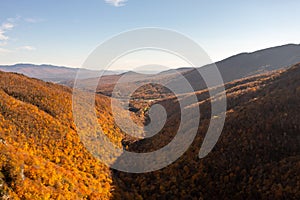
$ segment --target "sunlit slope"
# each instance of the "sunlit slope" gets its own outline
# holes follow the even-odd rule
[[[72,98],[71,89],[50,83],[46,83],[36,79],[31,79],[17,74],[0,72],[0,158],[0,196],[4,197],[9,196],[14,199],[107,199],[111,197],[111,191],[113,190],[110,169],[97,161],[86,149],[80,141],[79,137],[75,131],[75,127],[72,117],[72,106],[71,102]],[[121,136],[120,132],[113,123],[109,108],[110,102],[108,98],[97,96],[96,100],[97,110],[97,115],[101,124],[105,124],[103,130],[114,143],[120,144]]]

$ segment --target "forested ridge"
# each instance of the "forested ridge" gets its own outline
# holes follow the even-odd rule
[[[200,104],[192,106],[199,106],[201,111],[201,123],[195,140],[187,152],[179,159],[169,166],[161,170],[144,174],[131,174],[115,171],[113,180],[117,186],[114,195],[115,199],[218,199],[300,199],[300,193],[300,144],[299,108],[300,96],[300,64],[288,69],[242,79],[226,84],[227,102],[227,115],[225,124],[221,137],[212,152],[203,159],[198,159],[198,153],[209,123],[210,115],[210,101],[207,89],[196,93]],[[176,133],[180,119],[179,112],[173,112],[161,133],[152,138],[139,141],[129,146],[130,151],[143,152],[156,150],[169,143]],[[175,97],[158,102],[168,109],[176,109],[176,101]]]

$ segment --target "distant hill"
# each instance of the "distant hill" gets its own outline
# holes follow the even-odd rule
[[[0,65],[0,70],[6,72],[14,72],[26,75],[33,78],[37,78],[46,81],[59,82],[69,80],[74,80],[79,69],[80,68],[72,68],[59,66],[49,65],[20,64],[17,64],[13,65]],[[103,71],[98,71],[85,69],[81,69],[82,75],[80,78],[90,78],[98,76],[99,74],[103,73]],[[105,75],[110,75],[115,74],[118,72],[108,71],[104,71],[104,76]]]
[[[222,76],[225,83],[245,77],[287,67],[300,62],[300,45],[294,44],[289,44],[265,49],[249,53],[242,53],[228,58],[218,62],[216,64]],[[72,86],[78,70],[78,68],[72,68],[49,65],[18,64],[17,64],[15,65],[0,65],[0,70],[7,72],[14,72],[23,74],[27,76],[40,79],[46,81],[58,82],[70,86]],[[192,68],[187,67],[185,68],[173,69],[164,71],[156,74],[151,74],[149,70],[144,76],[148,80],[150,76],[152,80],[156,77],[159,79],[164,78],[166,83],[175,84],[179,77],[175,78],[176,73],[184,74],[185,77],[197,91],[205,88],[205,84],[198,72]],[[111,82],[105,81],[105,89],[102,93],[108,94],[110,93],[107,89],[107,84],[115,84],[117,75],[120,77],[125,74],[134,74],[137,72],[126,72],[122,73],[118,71],[98,71],[83,69],[81,75],[80,79],[82,79],[82,85],[84,85],[84,79],[87,79],[87,87],[92,80],[91,78],[96,78],[101,74],[106,76],[113,75],[113,78],[106,77],[105,80],[115,80]],[[200,71],[210,67],[210,65],[199,67]],[[102,88],[97,88],[100,92]],[[141,79],[142,75],[138,77]]]
[[[286,68],[300,62],[300,45],[292,44],[269,48],[249,53],[243,53],[236,55],[215,63],[222,76],[224,83],[228,83],[232,81],[254,75],[261,74],[275,70]],[[157,74],[139,74],[135,72],[127,72],[122,74],[110,76],[103,76],[98,84],[97,80],[99,78],[85,79],[79,80],[79,81],[83,88],[89,89],[96,84],[98,85],[97,92],[105,95],[110,96],[117,82],[123,75],[127,76],[126,80],[129,80],[125,85],[123,80],[121,87],[125,89],[135,86],[141,83],[156,82],[165,84],[168,89],[169,86],[181,88],[182,78],[187,79],[196,92],[206,88],[206,85],[199,72],[204,71],[211,67],[211,65],[207,65],[199,68],[197,70],[193,68],[181,68],[164,71]],[[164,97],[171,95],[170,92],[157,85],[155,87],[148,85],[136,92],[135,96],[141,98],[145,98],[145,92],[151,93],[155,96],[147,95],[146,99],[156,98],[159,96]],[[74,82],[72,81],[66,81],[61,83],[63,84],[72,87]],[[162,91],[161,95],[158,95],[156,91]],[[179,73],[184,76],[178,76]]]
[[[291,66],[300,62],[300,45],[294,44],[286,44],[288,45],[279,46],[265,49],[257,51],[250,53],[243,53],[236,55],[215,63],[219,70],[222,76],[225,84],[226,83],[249,76],[257,74],[261,74],[270,71],[285,68]],[[198,72],[199,71],[193,70],[184,73],[185,78],[191,83],[195,90],[200,90],[205,88],[206,86]],[[199,68],[200,72],[210,67],[212,65],[207,65]],[[176,84],[177,79],[175,79],[169,83],[172,84]]]
[[[120,84],[123,90],[127,90],[138,85],[142,85],[145,83],[145,89],[143,86],[140,90],[139,94],[136,94],[136,97],[139,98],[143,95],[147,100],[147,97],[143,91],[146,90],[150,91],[156,88],[164,92],[157,95],[160,96],[164,96],[164,94],[168,94],[165,89],[160,88],[161,86],[154,87],[146,84],[146,83],[151,82],[157,82],[162,84],[166,84],[173,79],[176,80],[178,73],[182,73],[186,72],[190,70],[190,68],[186,68],[182,69],[175,69],[169,70],[155,74],[145,74],[133,71],[123,72],[125,73],[114,75],[107,75],[101,76],[100,81],[99,78],[100,77],[76,80],[78,85],[83,89],[91,91],[96,88],[96,92],[107,96],[111,96],[116,83]],[[59,83],[73,88],[74,80],[67,81],[63,81]],[[150,94],[149,98],[153,98]]]
[[[244,53],[233,56],[221,61],[216,63],[223,76],[225,82],[231,81],[233,79],[239,78],[261,73],[263,71],[269,71],[291,66],[300,62],[300,45],[296,44],[286,44],[288,45],[279,46],[265,49],[257,51],[250,53]]]

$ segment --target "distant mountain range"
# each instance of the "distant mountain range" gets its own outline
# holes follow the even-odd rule
[[[296,44],[286,44],[288,45],[278,46],[261,50],[250,53],[242,53],[228,58],[215,63],[219,70],[225,84],[226,83],[252,75],[261,74],[266,72],[284,68],[291,66],[300,62],[300,45]],[[204,88],[205,84],[198,80],[202,79],[198,72],[195,69],[184,74],[185,78],[191,83],[195,90],[199,90]],[[211,65],[207,65],[199,68],[200,72],[212,66]],[[174,84],[178,80],[173,80],[176,81],[169,84]]]
[[[58,82],[69,80],[74,80],[79,69],[80,68],[74,68],[58,66],[50,65],[42,64],[44,65],[24,64],[17,64],[13,65],[0,65],[0,70],[6,72],[14,72],[26,75],[33,78],[37,78],[45,81]],[[98,76],[103,73],[105,75],[111,75],[119,73],[120,72],[108,71],[100,71],[85,69],[80,69],[82,70],[81,74],[81,78],[85,79],[94,77]]]
[[[221,74],[225,84],[235,80],[254,75],[261,74],[275,70],[286,68],[300,62],[300,45],[292,44],[269,48],[249,53],[243,53],[236,55],[215,63]],[[191,85],[196,92],[207,87],[201,75],[201,73],[213,66],[211,65],[212,64],[200,67],[198,69],[192,68],[181,68],[174,70],[174,69],[161,72],[157,74],[143,74],[132,72],[127,72],[122,74],[111,76],[103,76],[98,83],[98,78],[88,79],[83,79],[78,81],[83,88],[88,89],[94,88],[95,84],[98,84],[97,92],[111,97],[111,95],[116,83],[122,79],[121,87],[126,91],[130,88],[135,87],[138,85],[150,83],[156,83],[167,86],[165,88],[181,88],[183,82],[181,81],[184,77]],[[167,96],[171,92],[164,89],[164,87],[150,84],[135,93],[135,97],[140,97],[145,98],[144,92],[147,90],[152,94],[156,96],[148,96],[149,100],[158,96]],[[72,87],[74,82],[72,80],[67,82],[60,82],[63,84]],[[157,91],[162,91],[163,95],[157,95]],[[127,77],[124,79],[124,74]],[[127,81],[124,85],[124,80]]]
[[[226,83],[245,77],[283,68],[288,67],[300,62],[300,45],[296,44],[286,44],[288,45],[278,46],[261,50],[250,53],[242,53],[228,58],[215,63],[217,66],[222,76],[225,84]],[[14,72],[23,74],[27,76],[40,79],[46,81],[50,81],[64,84],[70,86],[72,86],[79,68],[73,68],[48,65],[18,64],[14,65],[0,65],[0,70],[7,72]],[[187,67],[183,68],[167,70],[159,73],[153,74],[148,73],[144,75],[146,80],[164,79],[164,83],[168,82],[168,84],[179,84],[181,78],[176,76],[176,72],[184,75],[184,77],[188,80],[195,90],[200,90],[205,88],[206,86],[201,76],[198,72],[199,71],[205,70],[211,66],[211,64],[196,69]],[[99,74],[105,75],[105,85],[110,84],[115,84],[120,77],[125,74],[131,76],[136,72],[128,71],[130,72],[112,71],[98,71],[86,69],[80,69],[83,70],[80,78],[83,85],[87,84],[90,88],[91,83],[98,78]],[[144,76],[141,71],[138,75],[139,82]],[[103,93],[109,93],[106,86],[106,91]],[[133,78],[130,84],[134,82]],[[101,88],[97,89],[101,92]],[[113,75],[112,78],[108,76]]]

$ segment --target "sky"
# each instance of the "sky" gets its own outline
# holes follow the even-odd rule
[[[125,31],[145,27],[154,27],[170,29],[182,33],[197,42],[207,53],[214,62],[242,52],[250,52],[269,47],[291,43],[299,44],[300,28],[300,13],[298,9],[300,5],[300,1],[294,0],[287,1],[273,0],[254,0],[250,1],[232,0],[129,0],[36,0],[0,0],[0,64],[30,63],[39,64],[49,64],[73,67],[80,67],[92,51],[103,42],[113,36]],[[142,62],[143,55],[130,55],[124,62],[120,62],[116,68],[130,67],[130,59],[136,63]],[[172,59],[166,55],[162,62],[168,61],[170,66],[179,67],[186,64]]]

